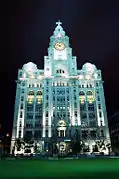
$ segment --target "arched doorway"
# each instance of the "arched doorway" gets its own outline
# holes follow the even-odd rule
[[[64,120],[60,120],[57,124],[57,134],[58,138],[62,138],[61,139],[65,138],[66,136],[66,124]],[[65,141],[64,143],[62,139],[61,141],[60,140],[57,144],[57,146],[59,153],[65,153],[66,151],[66,146],[67,148]]]
[[[66,135],[66,124],[64,120],[60,120],[57,125],[58,137],[65,137]]]

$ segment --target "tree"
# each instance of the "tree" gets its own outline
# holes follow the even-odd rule
[[[94,149],[93,147],[93,152],[99,152],[98,147],[95,143]]]
[[[73,146],[73,150],[72,148],[74,154],[80,153],[80,152],[82,148],[81,142],[79,141],[75,141],[77,142],[74,142]]]

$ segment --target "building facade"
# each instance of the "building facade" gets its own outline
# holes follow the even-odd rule
[[[30,62],[23,65],[22,69],[19,69],[18,73],[18,77],[17,81],[15,107],[13,127],[12,137],[11,144],[11,152],[14,148],[16,153],[20,151],[22,154],[25,150],[23,146],[18,150],[15,146],[17,139],[22,140],[25,146],[25,139],[30,139],[33,141],[34,145],[39,146],[41,151],[48,147],[49,143],[55,143],[58,150],[67,151],[70,149],[70,143],[78,140],[85,145],[85,152],[87,147],[90,152],[92,152],[94,147],[99,141],[103,141],[104,146],[110,142],[110,138],[109,134],[107,117],[106,110],[105,101],[101,71],[96,68],[96,66],[90,63],[87,63],[83,65],[82,69],[78,70],[77,65],[76,57],[72,55],[72,49],[69,43],[69,37],[65,33],[61,25],[60,21],[56,22],[56,27],[53,34],[50,38],[50,41],[48,49],[48,55],[44,57],[44,70],[39,70],[34,63]],[[104,150],[107,152],[107,149],[101,149]]]

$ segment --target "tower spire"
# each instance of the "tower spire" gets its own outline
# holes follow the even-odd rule
[[[56,25],[60,26],[62,23],[59,19],[56,23]]]
[[[62,23],[59,19],[56,23],[57,26],[56,27],[54,31],[54,36],[57,37],[65,36],[65,31],[63,29],[61,25]]]

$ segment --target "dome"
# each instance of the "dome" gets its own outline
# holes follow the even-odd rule
[[[37,69],[37,65],[31,62],[26,63],[28,64],[24,64],[22,69],[28,72],[29,71],[36,71]]]
[[[92,73],[97,70],[96,66],[90,63],[85,63],[82,68],[82,70],[86,71],[87,72]]]

